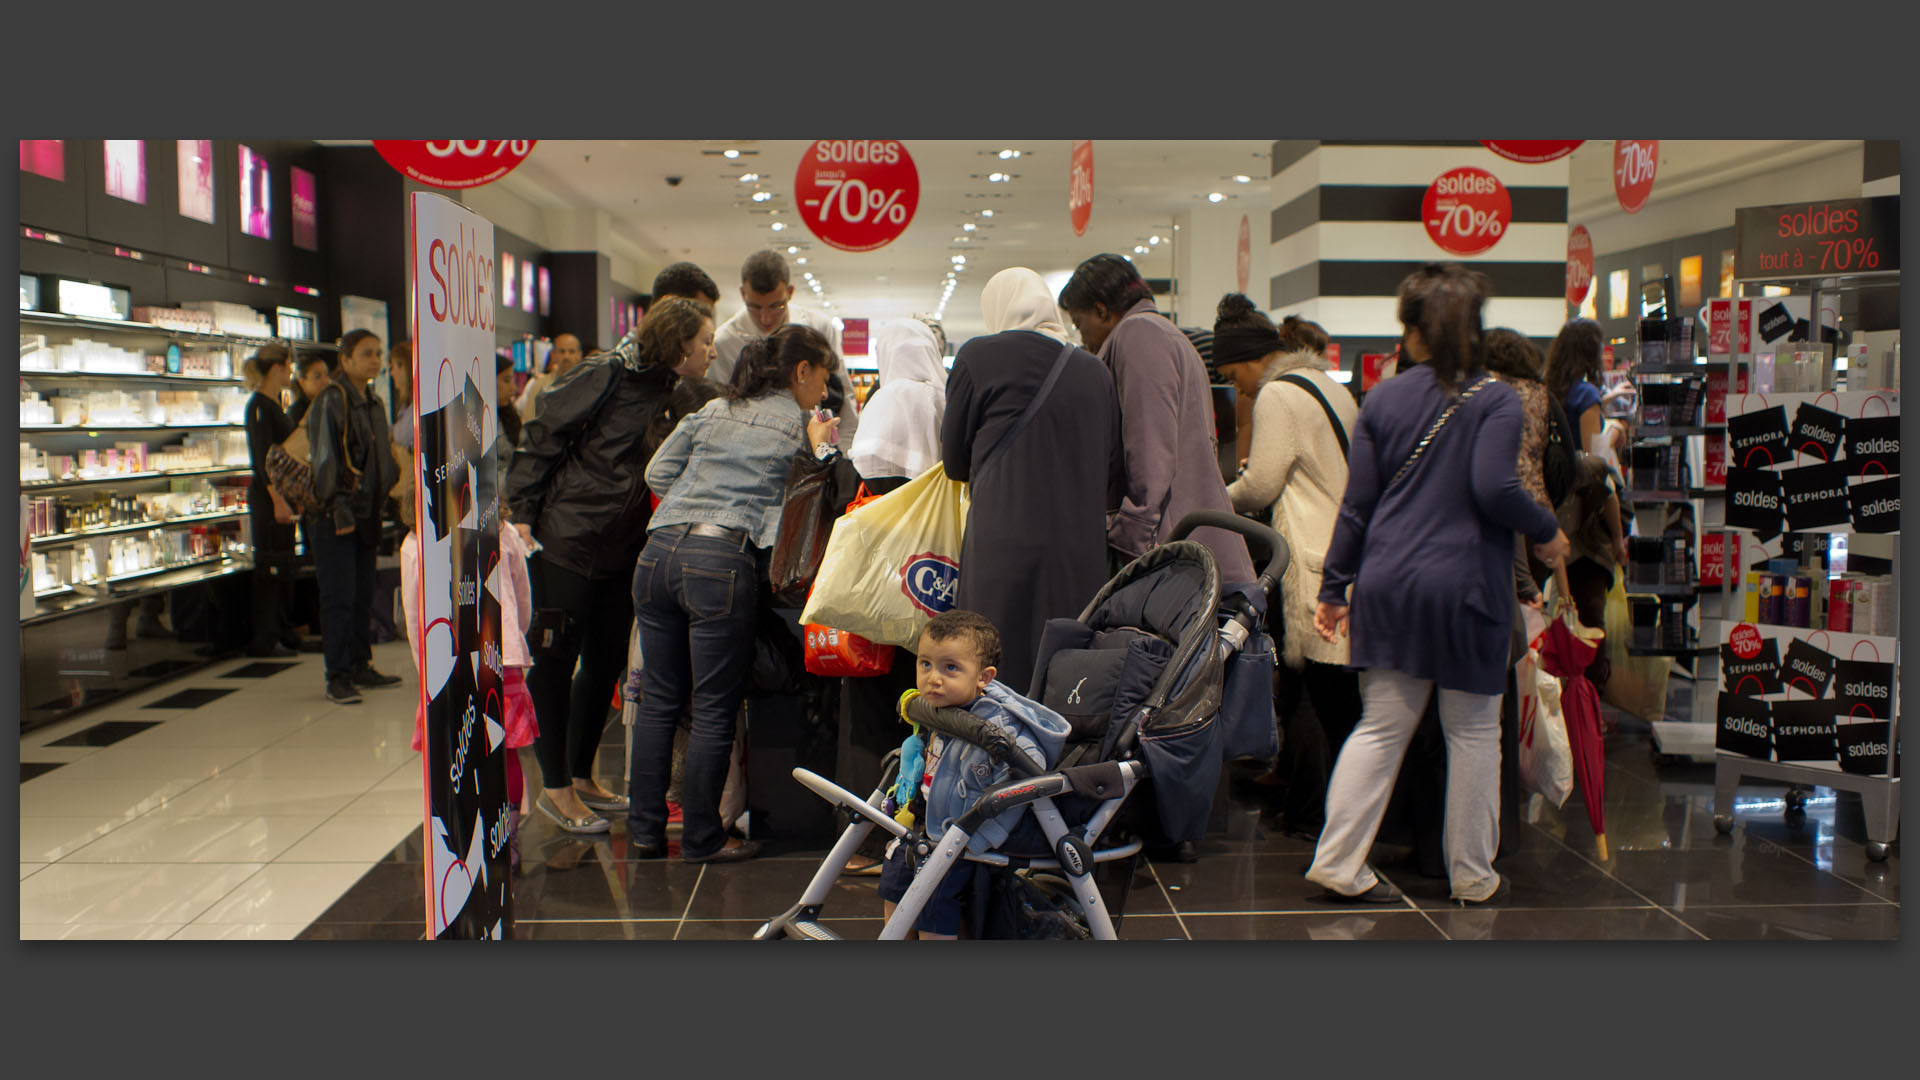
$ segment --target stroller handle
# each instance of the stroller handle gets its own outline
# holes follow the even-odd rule
[[[1248,543],[1255,564],[1265,563],[1259,572],[1259,587],[1269,594],[1277,587],[1289,563],[1290,552],[1286,541],[1272,528],[1236,514],[1211,510],[1197,510],[1189,513],[1179,521],[1169,539],[1184,540],[1199,528],[1216,528],[1235,533]]]
[[[1027,756],[997,725],[986,722],[968,710],[948,707],[936,707],[917,697],[906,706],[905,717],[912,722],[985,749],[993,761],[1006,764],[1014,777],[1024,779],[1042,775]]]

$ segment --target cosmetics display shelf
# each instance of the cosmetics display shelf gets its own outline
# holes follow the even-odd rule
[[[22,627],[29,627],[96,607],[115,605],[155,593],[165,592],[253,569],[250,559],[224,553],[216,556],[149,569],[108,579],[108,587],[127,582],[139,582],[132,587],[99,591],[98,586],[87,586],[87,592],[69,585],[37,596],[36,613],[21,620]]]
[[[26,494],[65,489],[162,479],[251,475],[251,468],[244,466],[226,466],[200,469],[165,471],[153,471],[57,480],[25,482],[20,485],[21,493]]]
[[[203,524],[242,518],[249,512],[244,509],[239,509],[113,526],[29,538],[32,546],[51,546],[82,541],[97,537],[151,531],[156,529]]]
[[[137,432],[183,430],[234,429],[245,427],[241,421],[227,422],[200,422],[118,425],[107,424],[53,425],[22,425],[19,429],[22,434],[50,434],[63,433],[74,434],[102,432]]]
[[[1636,374],[1677,376],[1693,374],[1704,374],[1712,371],[1730,368],[1730,362],[1725,360],[1706,360],[1685,364],[1638,365],[1634,370]]]
[[[212,332],[188,331],[154,324],[23,311],[19,315],[21,326],[60,328],[81,331],[112,331],[131,335],[158,336],[181,341],[225,344],[255,349],[270,344],[281,344],[296,350],[307,349],[336,350],[334,344],[314,341],[235,335]]]
[[[71,371],[23,368],[18,373],[23,379],[51,381],[82,380],[144,381],[223,386],[239,385],[244,381],[242,377],[203,376],[149,372],[111,372]]]
[[[1722,429],[1717,426],[1678,426],[1664,427],[1642,426],[1637,433],[1637,439],[1648,440],[1666,437],[1682,437],[1701,436],[1716,433]]]

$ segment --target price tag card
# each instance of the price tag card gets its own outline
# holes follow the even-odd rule
[[[1837,462],[1783,470],[1779,473],[1786,504],[1787,527],[1793,532],[1806,532],[1822,527],[1847,525],[1851,517],[1846,465]]]
[[[1771,736],[1776,759],[1783,762],[1835,762],[1837,757],[1833,701],[1776,701],[1770,705]]]
[[[1730,417],[1727,424],[1731,467],[1754,468],[1791,463],[1791,454],[1788,423],[1783,405]]]
[[[1822,698],[1833,681],[1838,658],[1800,638],[1795,638],[1790,641],[1781,666],[1781,680],[1788,691],[1802,693],[1811,698]]]
[[[1715,748],[1762,760],[1770,760],[1772,756],[1772,740],[1770,720],[1771,704],[1762,700],[1724,693],[1719,695],[1717,710],[1718,721]]]
[[[1848,489],[1851,525],[1854,532],[1861,533],[1894,534],[1900,532],[1900,501],[1899,478],[1893,477],[1855,485]]]
[[[1730,526],[1752,530],[1761,541],[1768,541],[1780,534],[1784,526],[1783,493],[1780,474],[1767,469],[1728,468],[1726,485],[1726,523]]]
[[[1864,476],[1873,475],[1886,476],[1899,474],[1900,433],[1898,416],[1853,419],[1847,422],[1845,445],[1846,460],[1851,464],[1853,475]]]
[[[1797,409],[1790,435],[1790,445],[1795,453],[1824,462],[1831,462],[1841,457],[1841,447],[1844,440],[1847,421],[1841,414],[1803,402]]]

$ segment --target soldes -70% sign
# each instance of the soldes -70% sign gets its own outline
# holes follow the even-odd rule
[[[375,148],[387,162],[404,175],[420,183],[442,188],[458,189],[479,186],[500,178],[521,164],[531,152],[538,140],[374,140]]]
[[[1504,185],[1493,175],[1477,168],[1461,167],[1445,173],[1430,185],[1423,201],[1422,220],[1431,239],[1446,252],[1463,256],[1479,254],[1492,248],[1503,234],[1512,215],[1511,197]]]
[[[835,249],[852,252],[872,251],[895,240],[909,224],[917,207],[919,192],[917,170],[903,145],[894,140],[821,140],[812,144],[802,158],[795,178],[794,197],[811,232]]]

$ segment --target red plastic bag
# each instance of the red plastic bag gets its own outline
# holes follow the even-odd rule
[[[871,677],[886,674],[892,667],[895,649],[893,645],[877,645],[859,636],[816,624],[805,625],[804,661],[807,672],[824,677]]]

